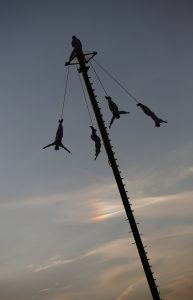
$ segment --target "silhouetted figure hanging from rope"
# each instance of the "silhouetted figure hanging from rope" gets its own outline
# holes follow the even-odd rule
[[[53,143],[46,145],[48,146],[43,147],[43,149],[47,148],[51,146],[55,146],[55,150],[59,150],[60,147],[64,149],[69,153],[72,153],[62,144],[63,132],[63,124],[62,126],[63,119],[60,119],[59,122],[58,128],[57,130],[55,139]]]
[[[118,106],[113,102],[111,97],[107,96],[104,97],[108,100],[108,102],[109,108],[113,115],[110,123],[109,128],[110,128],[115,119],[119,119],[121,114],[128,114],[131,112],[123,111],[119,111]]]
[[[92,126],[90,126],[90,127],[92,131],[91,138],[95,143],[95,160],[96,160],[101,150],[101,142],[100,138],[96,133],[97,130]]]
[[[77,38],[75,37],[77,36],[72,36],[72,47],[74,48],[70,55],[69,61],[64,65],[69,65],[70,63],[75,57],[77,53],[82,53],[82,46],[81,41]]]
[[[137,106],[138,106],[142,109],[145,114],[152,118],[155,123],[155,127],[160,127],[160,124],[163,123],[168,123],[168,122],[161,119],[156,116],[154,112],[153,112],[146,106],[141,103],[138,103]]]

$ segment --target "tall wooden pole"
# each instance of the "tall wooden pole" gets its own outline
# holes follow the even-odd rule
[[[88,93],[95,115],[104,145],[107,154],[117,185],[127,217],[132,231],[137,248],[143,267],[149,286],[152,296],[153,300],[161,300],[151,269],[143,244],[141,238],[133,213],[131,206],[128,199],[129,199],[122,180],[118,166],[116,162],[110,141],[100,109],[90,81],[90,77],[88,75],[88,71],[89,67],[86,64],[86,59],[83,53],[81,52],[76,54],[77,59],[80,66],[79,72],[82,74]]]

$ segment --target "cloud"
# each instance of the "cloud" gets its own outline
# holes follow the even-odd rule
[[[109,243],[107,243],[93,249],[91,249],[79,256],[71,258],[64,258],[60,255],[52,256],[54,257],[49,258],[47,263],[38,265],[36,264],[31,264],[27,266],[27,270],[28,269],[36,273],[37,272],[45,271],[46,270],[68,264],[74,263],[87,258],[91,256],[99,256],[103,258],[104,259],[113,259],[117,257],[117,253],[126,253],[125,254],[126,257],[127,255],[127,251],[124,251],[127,246],[126,239],[122,238],[124,239],[121,239],[115,240]],[[121,258],[125,256],[121,254]]]
[[[69,223],[74,224],[102,222],[110,218],[115,217],[123,213],[123,208],[121,202],[117,202],[118,193],[117,189],[116,184],[110,182],[105,184],[96,184],[92,186],[88,187],[72,193],[65,197],[66,200],[62,202],[65,206],[63,210],[58,210],[57,214],[53,220],[53,223],[60,224],[64,224]]]
[[[95,201],[93,204],[94,211],[94,215],[90,220],[95,222],[100,221],[102,221],[112,217],[117,216],[123,213],[123,209],[121,206],[121,204],[114,203],[111,201]]]
[[[171,151],[166,153],[159,157],[159,159],[152,164],[151,162],[146,165],[139,168],[128,174],[126,180],[129,192],[130,198],[140,198],[146,196],[155,196],[171,194],[179,192],[184,192],[192,189],[192,176],[193,172],[192,161],[193,144],[191,143],[176,148]]]
[[[59,257],[51,257],[49,260],[46,264],[38,265],[34,265],[32,264],[27,266],[29,267],[26,267],[36,273],[39,272],[47,270],[52,268],[55,267],[59,266],[64,265],[75,262],[77,259],[78,258],[74,259],[63,259],[58,256]]]
[[[41,293],[46,293],[51,289],[47,288],[44,288],[46,289],[42,289],[38,292]]]
[[[11,223],[13,223],[17,216],[18,219],[17,226],[23,234],[26,230],[22,223],[24,222],[31,223],[30,228],[31,233],[34,229],[37,233],[36,236],[39,237],[40,241],[43,239],[39,236],[43,233],[38,228],[42,227],[46,223],[52,232],[53,230],[57,237],[57,232],[64,226],[73,226],[74,229],[77,224],[83,225],[80,229],[79,232],[83,233],[83,226],[89,224],[99,223],[122,214],[123,208],[120,201],[117,201],[117,197],[118,193],[116,189],[116,185],[110,182],[105,184],[96,184],[73,191],[41,197],[34,197],[26,199],[22,199],[14,202],[0,202],[0,208],[1,212],[4,216],[9,214],[11,219]],[[14,235],[15,227],[10,225],[10,236]],[[34,224],[34,218],[36,218],[36,222]],[[20,235],[17,230],[16,235]],[[69,235],[67,231],[65,231],[67,236]],[[48,235],[48,231],[44,234]],[[79,236],[77,240],[81,239]],[[78,243],[75,240],[74,243]],[[68,244],[69,249],[70,244]]]
[[[191,214],[192,214],[193,205],[192,201],[193,193],[192,189],[188,191],[182,192],[180,193],[160,196],[152,197],[146,197],[138,199],[135,200],[133,204],[135,209],[136,209],[138,214],[143,214],[143,216],[153,217],[157,217],[161,216],[163,217],[171,215],[172,216],[181,216],[179,217],[186,216],[186,217]]]
[[[128,231],[126,226],[117,223],[124,211],[115,183],[110,182],[106,184],[97,184],[74,191],[46,197],[31,198],[14,203],[5,205],[2,209],[26,209],[30,214],[33,210],[38,211],[48,209],[50,213],[48,220],[54,228],[70,233],[66,238],[71,239],[72,224],[76,231],[75,235],[77,250],[73,255],[67,254],[66,249],[61,253],[61,246],[54,248],[59,255],[55,255],[47,259],[37,258],[31,258],[36,262],[28,266],[28,272],[33,276],[42,276],[46,282],[38,289],[40,296],[46,294],[47,299],[68,299],[72,300],[90,298],[95,294],[94,299],[108,299],[125,300],[129,297],[133,299],[149,299],[149,293],[139,257],[135,245],[130,245],[134,238],[127,236]],[[191,292],[190,283],[192,275],[187,273],[188,268],[191,269],[191,252],[193,248],[192,242],[193,232],[191,220],[193,208],[193,190],[188,190],[183,192],[153,196],[147,193],[131,199],[137,219],[139,215],[144,232],[143,242],[150,245],[149,256],[164,298],[170,300],[175,298],[174,288],[177,283],[186,285],[188,291],[187,300]],[[45,291],[50,288],[46,279],[59,274],[70,278],[67,285],[73,282],[73,286],[61,292],[58,287],[53,291]],[[84,267],[85,273],[81,278],[81,284],[76,277],[76,273]],[[85,247],[81,245],[83,233],[86,238]],[[91,231],[96,245],[92,247]],[[179,274],[183,275],[185,279],[178,279]],[[120,230],[115,235],[117,225]],[[148,190],[146,183],[144,181],[144,188]],[[78,236],[79,230],[85,231]],[[182,294],[186,295],[186,291],[182,289]],[[87,279],[90,283],[87,290]],[[104,231],[107,225],[109,231]],[[113,217],[118,219],[109,221]],[[144,295],[143,288],[147,289]],[[56,240],[49,242],[54,244]],[[104,237],[107,233],[106,242]],[[106,220],[104,224],[100,223]],[[150,224],[148,228],[146,223]]]
[[[135,280],[133,280],[133,283],[130,283],[129,286],[126,287],[119,295],[115,300],[127,300],[130,296],[130,298],[134,299],[136,298],[141,299],[141,297],[139,298],[138,297],[136,294],[136,289],[141,290],[142,286],[143,284],[144,286],[144,277],[142,280],[139,276],[139,278]],[[143,299],[146,299],[145,294],[144,292],[143,295],[141,295]],[[149,298],[149,294],[148,296],[147,300]]]
[[[47,274],[56,274],[60,269],[60,277],[67,272],[70,278],[69,281],[73,280],[73,287],[69,287],[67,290],[63,290],[59,287],[53,291],[45,292],[48,300],[55,299],[68,299],[73,300],[78,299],[108,299],[125,300],[129,298],[137,300],[142,298],[146,300],[150,299],[150,294],[143,270],[142,269],[140,260],[135,247],[130,244],[128,236],[120,239],[115,239],[110,242],[102,244],[81,254],[80,256],[70,257],[65,257],[61,255],[57,255],[52,257],[46,262],[42,264],[29,266],[28,268],[34,273],[49,272],[42,276],[46,278]],[[191,224],[175,224],[168,226],[167,223],[157,232],[149,233],[146,238],[151,241],[150,258],[153,265],[153,270],[160,286],[161,296],[167,300],[178,300],[183,299],[191,300],[192,294],[191,284],[192,276],[188,270],[191,270],[190,257],[193,245],[185,246],[192,240],[193,234],[193,230]],[[84,273],[81,277],[81,281],[72,274],[77,273],[84,268]],[[171,201],[159,201],[157,202],[166,205]],[[181,298],[177,296],[176,288],[180,292]],[[64,269],[68,264],[68,270]],[[95,271],[93,275],[93,267]]]
[[[103,258],[104,261],[104,259],[111,260],[116,259],[119,257],[124,258],[128,258],[128,252],[129,248],[128,241],[128,237],[124,238],[123,238],[112,240],[112,241],[101,245],[87,252],[88,253],[84,256],[97,255]],[[129,252],[129,256],[130,258],[134,256],[133,255],[132,252]]]
[[[193,167],[189,167],[188,171],[191,173],[193,173]]]
[[[192,300],[193,290],[193,271],[192,274],[188,276],[184,275],[180,275],[173,278],[170,283],[166,285],[165,290],[167,290],[167,293],[165,299],[168,300],[182,300],[180,299]]]
[[[136,272],[136,268],[138,264],[135,259],[134,261],[131,261],[127,264],[116,264],[106,270],[104,270],[100,277],[100,283],[102,287],[102,288],[106,288],[108,286],[113,284],[114,285],[117,283],[115,282],[125,281],[125,278],[128,278],[132,271],[133,274],[135,270]],[[133,278],[132,279],[133,281]]]

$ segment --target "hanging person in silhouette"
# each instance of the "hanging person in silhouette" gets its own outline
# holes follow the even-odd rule
[[[157,117],[154,112],[153,112],[146,106],[141,103],[138,103],[137,106],[141,107],[141,108],[145,114],[152,118],[155,123],[155,127],[160,127],[160,124],[163,123],[167,123],[167,121],[165,121]]]
[[[75,57],[77,53],[82,53],[82,45],[80,40],[75,37],[77,36],[72,36],[72,47],[74,48],[70,55],[69,61],[65,64],[67,65],[71,64],[70,63]]]
[[[110,123],[109,128],[110,128],[115,119],[119,119],[121,114],[128,114],[131,112],[123,111],[119,111],[118,106],[113,102],[111,97],[107,96],[104,97],[108,100],[108,102],[109,108],[113,115]]]
[[[101,142],[100,138],[96,133],[97,130],[92,126],[90,126],[90,127],[92,131],[91,138],[95,143],[95,160],[96,160],[101,150],[100,151],[101,147]]]
[[[55,150],[59,150],[60,147],[64,149],[69,153],[72,153],[62,144],[63,132],[63,124],[62,126],[63,119],[60,119],[59,122],[58,128],[57,130],[55,139],[53,143],[46,145],[48,146],[43,147],[43,149],[47,148],[51,146],[55,146]]]

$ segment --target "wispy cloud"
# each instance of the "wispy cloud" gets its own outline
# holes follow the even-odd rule
[[[59,258],[59,255],[58,257],[54,257],[50,258],[48,262],[44,264],[38,265],[34,265],[32,264],[27,266],[29,267],[26,267],[36,273],[37,272],[39,272],[47,270],[51,268],[59,266],[64,265],[75,262],[77,259],[78,258],[72,259],[65,259]]]
[[[42,289],[38,292],[41,293],[46,293],[51,289],[47,288],[44,288],[46,289]]]
[[[128,286],[122,291],[121,292],[119,296],[118,297],[117,296],[115,300],[125,300],[129,298],[130,297],[132,297],[133,300],[135,298],[133,298],[135,293],[137,292],[135,292],[137,288],[138,287],[141,291],[142,284],[142,282],[144,286],[144,277],[142,280],[139,276],[138,278],[133,280],[133,282],[128,285],[130,286]],[[143,295],[143,299],[145,299],[145,295]]]
[[[175,149],[163,156],[157,161],[153,165],[151,164],[134,173],[129,174],[127,182],[130,197],[140,198],[145,196],[160,195],[178,192],[182,192],[188,190],[186,189],[192,190],[192,185],[191,180],[193,171],[192,160],[193,144],[191,143]]]
[[[188,171],[191,173],[193,173],[193,167],[189,167]]]
[[[81,260],[86,259],[92,256],[101,257],[103,261],[106,260],[112,260],[118,258],[116,257],[127,258],[128,256],[128,238],[120,238],[122,239],[117,239],[112,241],[108,243],[103,244],[93,249],[91,249],[84,253],[78,256],[70,258],[65,258],[61,256],[63,255],[58,255],[51,257],[48,261],[43,264],[31,264],[27,266],[27,269],[32,271],[36,273],[37,272],[45,271],[49,269],[77,262]],[[129,255],[131,257],[132,253],[131,251]]]
[[[192,209],[191,211],[190,208],[193,209],[193,205],[192,201],[193,195],[193,191],[192,190],[179,193],[170,195],[166,195],[154,197],[147,197],[139,199],[134,200],[134,206],[138,213],[143,214],[143,216],[158,216],[156,217],[162,216],[166,216],[170,215],[174,217],[175,216],[181,216],[187,215],[192,213]]]
[[[173,278],[170,283],[166,285],[165,289],[167,292],[165,299],[168,300],[178,300],[185,299],[190,300],[192,299],[193,291],[193,271],[192,274],[190,276],[184,275],[180,275]]]

